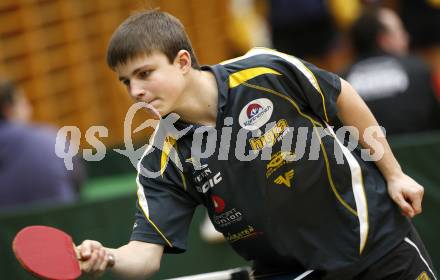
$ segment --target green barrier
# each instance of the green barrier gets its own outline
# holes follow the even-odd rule
[[[81,197],[80,195],[82,201],[90,201],[106,199],[128,194],[135,194],[137,189],[136,182],[137,173],[129,173],[127,174],[123,174],[116,176],[112,176],[90,179],[85,186],[81,189]]]
[[[93,162],[95,161],[89,161],[85,162],[86,170],[89,178],[94,178],[111,176],[136,172],[136,168],[130,162],[129,158],[116,152],[112,149],[107,149],[105,156],[101,161]],[[122,146],[114,147],[115,148],[125,150],[125,147]],[[140,146],[136,144],[135,147]]]

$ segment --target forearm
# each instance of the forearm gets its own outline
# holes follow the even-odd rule
[[[384,177],[388,181],[392,180],[394,177],[401,176],[403,172],[400,165],[393,154],[389,145],[384,135],[382,136],[378,135],[376,140],[383,149],[383,156],[379,159],[374,161],[377,167],[378,167]],[[374,147],[372,147],[367,143],[361,140],[360,142],[362,146],[368,149],[374,150]]]
[[[339,113],[338,115],[343,124],[347,126],[352,126],[359,130],[359,142],[362,147],[370,151],[370,155],[380,155],[375,158],[375,163],[387,181],[392,179],[395,176],[401,175],[402,171],[400,166],[393,154],[384,133],[379,127],[379,125],[370,110],[351,86],[342,79],[342,86],[341,95],[337,103]],[[370,133],[372,128],[374,129],[374,133]]]
[[[119,279],[145,279],[150,277],[159,270],[162,252],[163,248],[153,248],[151,251],[147,248],[141,248],[134,246],[132,242],[117,249],[108,249],[115,259],[115,263],[114,267],[110,269],[110,272],[115,275]],[[150,244],[154,247],[158,245]]]

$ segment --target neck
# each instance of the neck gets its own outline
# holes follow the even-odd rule
[[[188,74],[188,82],[184,92],[178,103],[179,104],[174,111],[176,113],[181,117],[181,119],[189,123],[212,126],[215,126],[217,114],[218,90],[215,76],[209,71],[191,70]]]

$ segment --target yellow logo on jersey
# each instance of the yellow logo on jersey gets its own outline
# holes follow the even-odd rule
[[[250,145],[253,151],[254,150],[262,150],[265,146],[271,147],[278,141],[283,137],[284,133],[286,133],[288,129],[288,124],[286,120],[282,119],[277,122],[277,124],[263,135],[261,137],[251,138],[249,140]]]
[[[277,170],[288,162],[293,161],[295,157],[295,153],[288,151],[280,151],[272,155],[270,162],[267,164],[266,169],[266,178],[268,178]]]
[[[247,228],[237,233],[232,233],[232,234],[228,232],[229,233],[225,234],[225,239],[231,243],[235,242],[241,239],[248,238],[255,235],[262,234],[259,232],[255,231],[255,229],[250,225],[248,225]]]
[[[423,272],[418,276],[416,280],[430,280],[430,278],[425,271]]]
[[[274,181],[275,183],[279,185],[283,184],[289,188],[291,187],[291,179],[292,179],[294,175],[294,171],[293,169],[284,173],[284,177],[283,175],[278,176]]]

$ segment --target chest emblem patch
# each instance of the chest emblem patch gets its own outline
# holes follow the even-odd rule
[[[248,130],[255,130],[259,128],[268,122],[273,112],[273,104],[271,100],[266,98],[259,98],[261,99],[256,99],[250,102],[246,105],[244,107],[241,111],[239,116],[239,120],[240,126]]]
[[[293,169],[291,170],[286,172],[282,175],[278,176],[274,181],[276,184],[280,185],[284,185],[289,188],[291,187],[291,181],[294,175],[294,171]]]
[[[276,171],[287,163],[294,160],[295,156],[295,153],[287,151],[280,151],[272,155],[271,159],[269,162],[266,167],[266,178],[268,178]]]

